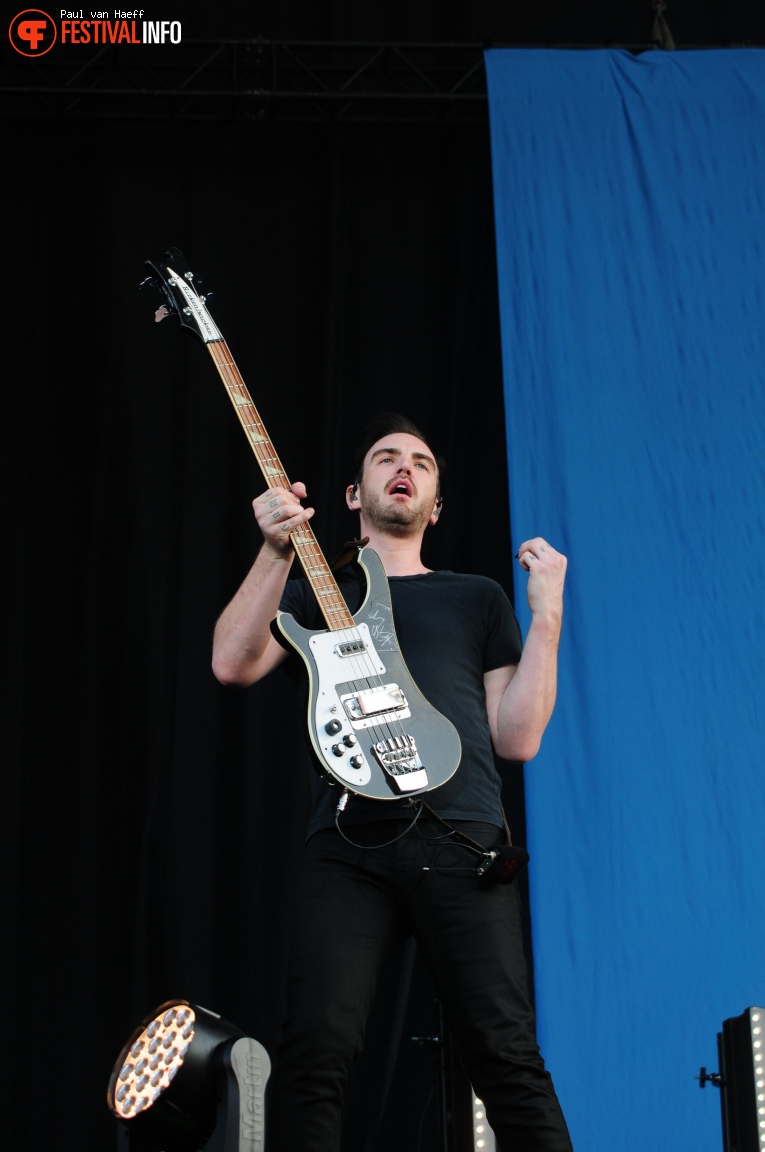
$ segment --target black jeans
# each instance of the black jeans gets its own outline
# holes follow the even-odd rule
[[[351,1064],[362,1048],[366,1022],[383,963],[396,944],[411,932],[420,946],[473,1088],[483,1101],[502,1152],[571,1152],[570,1138],[552,1084],[536,1045],[533,1012],[529,1002],[516,885],[481,886],[475,873],[478,857],[457,843],[443,839],[443,829],[422,819],[414,829],[388,847],[353,847],[334,830],[320,831],[307,843],[294,918],[288,978],[288,1013],[269,1088],[267,1148],[269,1152],[334,1152],[340,1148],[340,1120],[343,1091]],[[351,838],[366,845],[382,844],[406,827],[404,822],[384,821],[345,829]],[[460,822],[458,826],[483,845],[501,843],[503,833],[489,825]]]

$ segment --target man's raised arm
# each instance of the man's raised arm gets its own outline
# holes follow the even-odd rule
[[[253,510],[264,537],[263,546],[243,583],[218,620],[214,631],[212,669],[220,683],[247,686],[264,677],[286,658],[286,652],[271,634],[270,625],[276,614],[294,556],[289,534],[313,515],[314,509],[301,507],[300,500],[307,496],[303,483],[294,483],[291,490],[275,487],[253,500]]]
[[[527,762],[536,755],[554,707],[556,697],[558,652],[563,612],[563,592],[567,563],[566,558],[540,537],[521,544],[518,557],[522,566],[529,573],[528,598],[532,619],[519,664],[486,673],[484,677],[489,723],[495,750],[502,758]]]

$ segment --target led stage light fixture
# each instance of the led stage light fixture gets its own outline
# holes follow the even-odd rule
[[[473,1120],[473,1152],[496,1152],[496,1142],[493,1130],[488,1122],[483,1102],[472,1092]]]
[[[721,1099],[724,1146],[727,1152],[765,1152],[765,1008],[749,1007],[741,1016],[725,1020],[718,1038],[718,1046],[722,1095]]]
[[[124,1046],[112,1072],[107,1091],[108,1106],[120,1123],[119,1148],[131,1152],[262,1152],[264,1145],[264,1094],[271,1063],[263,1046],[217,1014],[184,1000],[171,1000],[161,1005],[141,1022]]]

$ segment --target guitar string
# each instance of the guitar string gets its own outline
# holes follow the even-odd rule
[[[290,488],[289,481],[225,341],[221,339],[208,344],[216,366],[234,402],[235,409],[268,485],[280,480],[285,488]],[[302,566],[312,570],[309,582],[316,592],[316,585],[332,599],[341,603],[320,605],[329,629],[339,636],[341,632],[347,639],[338,642],[365,642],[356,623],[338,626],[338,621],[327,617],[352,618],[311,530],[306,526],[306,539],[292,542],[301,560],[300,547],[309,553],[310,563]],[[401,719],[395,715],[392,719],[387,716],[360,730],[372,736],[374,744],[390,740],[394,749],[397,736],[405,749],[410,739]],[[365,657],[363,666],[358,656],[343,657],[349,660],[348,685],[357,693],[360,689],[359,681],[366,681],[367,688],[384,688],[384,681],[369,657]],[[250,410],[255,419],[250,423],[245,422],[243,409]]]

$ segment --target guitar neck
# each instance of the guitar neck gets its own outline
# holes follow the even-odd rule
[[[290,489],[291,485],[227,345],[224,339],[210,341],[206,344],[230,398],[268,487],[276,486]],[[309,524],[303,524],[290,534],[290,539],[315,596],[328,629],[334,631],[353,626],[354,622],[331,571]]]

